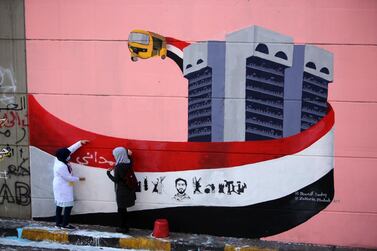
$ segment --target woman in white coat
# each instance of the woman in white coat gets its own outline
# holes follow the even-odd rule
[[[80,140],[71,146],[67,148],[62,148],[56,151],[56,158],[54,164],[54,171],[53,188],[54,196],[56,207],[56,226],[68,229],[72,229],[76,228],[69,224],[69,219],[74,202],[73,191],[73,186],[74,182],[82,181],[86,179],[83,177],[77,177],[72,174],[72,169],[68,161],[70,159],[70,155],[72,154],[83,145],[89,142],[88,140]],[[62,211],[64,207],[64,215],[62,219]]]

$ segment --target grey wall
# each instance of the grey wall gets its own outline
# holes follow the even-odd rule
[[[4,148],[9,147],[11,153],[9,157],[0,154],[0,217],[30,218],[31,213],[30,188],[29,147],[29,138],[27,104],[26,65],[25,49],[24,0],[0,0],[0,118],[6,118],[5,123],[0,126],[0,153]]]

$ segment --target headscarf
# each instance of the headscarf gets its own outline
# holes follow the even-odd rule
[[[67,148],[61,148],[56,151],[56,156],[58,160],[66,164],[68,163],[69,157],[71,153]]]
[[[122,147],[116,147],[112,152],[114,157],[116,161],[116,164],[123,163],[127,164],[130,163],[130,160],[128,156],[128,152],[126,148]]]
[[[70,157],[71,151],[66,148],[62,148],[57,150],[56,155],[57,159],[62,162],[65,163],[68,169],[69,173],[72,173],[72,169],[70,165],[69,166],[68,161]]]

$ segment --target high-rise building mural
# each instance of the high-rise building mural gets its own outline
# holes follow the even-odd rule
[[[305,55],[302,91],[302,101],[301,124],[301,131],[307,129],[321,119],[326,113],[328,108],[327,104],[328,90],[328,84],[332,81],[333,69],[333,58],[332,54],[320,48],[312,46],[305,46]]]
[[[332,81],[332,54],[316,46],[302,45],[294,45],[292,38],[257,26],[253,26],[230,34],[226,38],[226,45],[221,41],[192,44],[184,48],[184,75],[189,80],[188,131],[188,141],[221,141],[264,140],[280,138],[296,134],[317,123],[327,112],[327,103],[328,83]],[[317,70],[315,62],[323,67]]]
[[[256,140],[282,138],[283,134],[283,122],[284,112],[283,108],[284,98],[284,77],[285,69],[292,65],[293,40],[291,37],[268,30],[261,27],[253,26],[248,28],[228,34],[226,39],[227,43],[226,84],[226,97],[228,97],[225,108],[226,113],[225,120],[225,138],[227,141],[240,140]],[[233,126],[235,122],[239,126]]]
[[[224,135],[224,102],[225,80],[225,42],[212,41],[190,45],[184,49],[184,70],[183,72],[188,81],[188,141],[223,141]]]
[[[377,54],[375,24],[377,7],[374,1],[300,1],[203,1],[180,2],[165,0],[155,4],[148,1],[131,2],[111,0],[81,1],[6,0],[1,2],[0,43],[0,215],[51,221],[56,211],[52,191],[52,168],[56,149],[73,144],[80,139],[89,139],[89,143],[76,152],[71,161],[74,175],[87,177],[85,181],[75,185],[74,222],[115,225],[116,206],[112,182],[106,177],[105,170],[115,164],[111,150],[117,146],[125,146],[133,150],[137,177],[139,182],[136,204],[131,210],[132,228],[152,228],[155,218],[167,218],[172,231],[261,238],[272,240],[344,246],[376,247],[377,205],[374,198],[377,139],[373,126],[376,122],[376,99],[374,62]]]
[[[286,83],[284,95],[284,109],[286,112],[284,118],[284,125],[283,136],[290,136],[295,134],[308,128],[320,120],[326,114],[328,107],[327,103],[328,93],[328,85],[333,79],[333,58],[332,54],[325,50],[316,46],[308,45],[294,45],[293,63],[292,67],[286,69],[285,80]]]

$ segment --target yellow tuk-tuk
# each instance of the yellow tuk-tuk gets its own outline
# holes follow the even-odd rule
[[[152,32],[141,30],[132,30],[129,36],[128,43],[128,47],[131,53],[131,60],[136,62],[138,58],[146,59],[155,56],[159,56],[163,59],[165,59],[167,54],[166,43],[166,38],[158,34]]]

